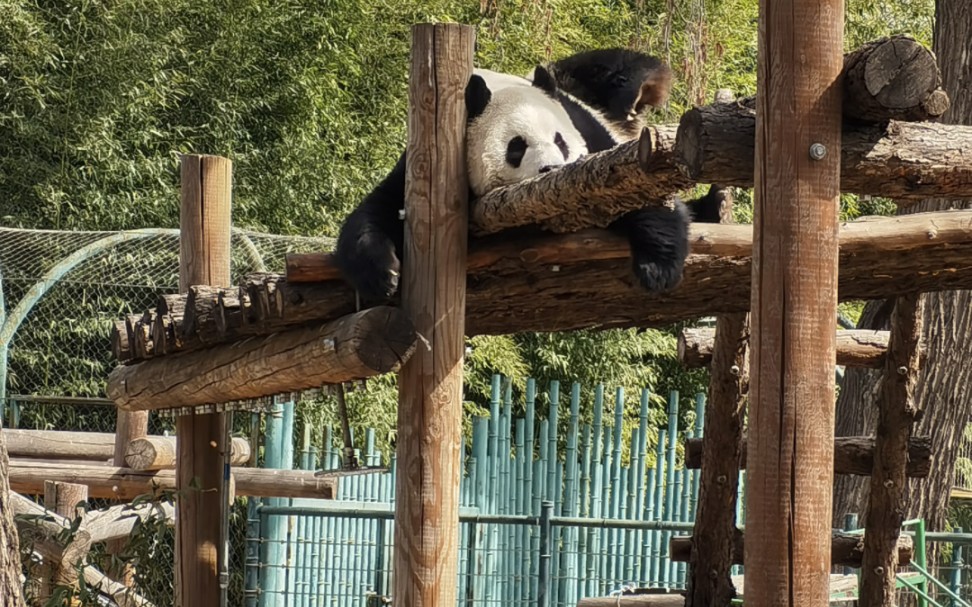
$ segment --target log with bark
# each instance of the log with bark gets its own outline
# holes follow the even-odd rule
[[[586,328],[657,327],[705,316],[748,311],[750,300],[752,226],[745,225],[697,224],[690,231],[692,253],[687,260],[683,283],[666,294],[648,294],[633,281],[627,240],[606,230],[594,229],[563,235],[540,234],[511,243],[500,235],[470,243],[466,334],[506,334],[530,331],[560,331]],[[944,211],[932,214],[918,214],[887,218],[865,218],[842,224],[840,231],[840,259],[839,294],[842,301],[972,287],[972,268],[966,262],[972,252],[972,211]],[[220,337],[223,344],[267,331],[338,318],[355,308],[354,292],[341,281],[317,283],[291,283],[284,276],[259,274],[260,289],[283,303],[273,319],[260,325],[248,324]],[[318,268],[328,268],[329,254],[319,254]]]
[[[130,469],[142,471],[169,469],[174,469],[176,464],[176,451],[177,445],[175,437],[167,437],[150,436],[131,440],[125,458],[125,463]],[[251,453],[249,440],[234,436],[231,440],[230,455],[230,464],[234,466],[242,466],[248,463]]]
[[[89,487],[89,497],[128,500],[141,496],[175,490],[175,473],[170,470],[154,471],[139,471],[111,466],[87,465],[69,465],[56,462],[38,462],[34,460],[11,460],[9,471],[9,481],[12,490],[24,494],[34,495],[44,493],[44,479],[85,485]],[[334,499],[337,480],[332,477],[317,477],[313,471],[242,468],[234,467],[232,471],[237,496],[274,497],[302,497],[320,499]]]
[[[860,568],[864,552],[865,536],[861,534],[849,534],[834,530],[832,534],[831,553],[831,566],[838,566]],[[691,556],[692,546],[691,536],[673,536],[670,541],[669,552],[671,560],[677,562],[688,562]],[[904,566],[910,563],[914,552],[914,544],[910,536],[901,536],[897,541],[897,552],[900,566]],[[744,534],[740,532],[736,534],[733,549],[733,564],[742,565],[744,552]]]
[[[842,366],[877,368],[883,365],[887,350],[889,333],[885,331],[859,330],[842,330],[836,332],[837,346],[836,364]],[[677,345],[678,358],[686,368],[699,368],[708,366],[712,358],[712,353],[716,330],[702,327],[690,327],[682,330],[678,336]]]
[[[680,594],[674,593],[668,594],[658,593],[656,594],[628,594],[606,597],[591,597],[580,599],[576,607],[684,607],[686,598]]]
[[[324,385],[366,378],[396,370],[414,351],[417,337],[411,323],[401,309],[386,306],[368,309],[330,322],[253,338],[220,350],[202,350],[160,358],[135,366],[118,366],[109,376],[107,394],[121,410],[148,410],[234,402],[293,391],[319,388]]]
[[[941,87],[941,74],[934,54],[910,36],[897,35],[868,43],[844,56],[844,89],[843,114],[845,118],[866,122],[880,122],[892,119],[918,121],[932,120],[941,116],[949,108],[949,98]]]
[[[868,476],[872,474],[874,462],[875,437],[836,437],[834,448],[834,472],[838,474]],[[930,473],[932,461],[932,441],[930,437],[911,437],[907,444],[907,476],[913,478],[924,478]],[[703,451],[702,439],[687,439],[685,445],[685,466],[689,469],[701,468]],[[742,449],[742,467],[745,467],[747,449],[744,441]]]
[[[929,196],[960,198],[972,195],[972,146],[967,145],[972,138],[972,127],[926,123],[892,121],[886,124],[849,124],[844,127],[841,148],[841,192],[892,198],[900,205],[911,204]],[[681,118],[675,148],[676,162],[684,173],[696,182],[745,187],[753,187],[756,113],[754,100],[693,108]],[[793,200],[780,202],[793,205]]]

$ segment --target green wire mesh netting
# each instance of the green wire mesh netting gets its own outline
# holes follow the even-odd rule
[[[154,307],[160,294],[178,292],[179,232],[172,229],[147,229],[124,232],[67,232],[0,228],[0,396],[3,427],[114,433],[116,410],[105,397],[106,378],[116,364],[111,352],[110,333],[114,320]],[[161,521],[155,521],[134,532],[126,546],[112,558],[106,546],[94,546],[87,560],[105,571],[116,571],[120,560],[134,566],[134,592],[156,605],[173,605],[173,531]],[[231,277],[236,285],[249,272],[284,272],[287,253],[333,250],[333,239],[279,236],[234,229],[232,235]],[[230,511],[230,604],[241,604],[246,505],[239,499]],[[27,589],[31,594],[39,572],[36,555],[25,545]],[[172,433],[173,418],[154,414],[149,417],[150,434]],[[105,604],[94,591],[82,589],[74,598],[83,606]],[[248,416],[237,415],[233,426],[249,426]],[[91,508],[110,505],[106,500],[90,500]],[[45,604],[62,604],[64,596],[54,595]]]

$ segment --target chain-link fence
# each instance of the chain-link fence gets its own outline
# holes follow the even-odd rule
[[[159,294],[178,292],[179,230],[150,229],[121,232],[70,232],[0,229],[0,409],[4,427],[31,429],[114,433],[117,409],[104,397],[107,378],[114,365],[109,334],[115,320],[130,314],[139,314],[156,305]],[[88,561],[100,571],[118,573],[127,561],[134,576],[134,592],[155,605],[173,605],[173,531],[161,520],[138,525],[127,545],[109,551],[106,545],[93,546]],[[276,236],[234,229],[232,236],[232,275],[234,282],[250,272],[283,272],[287,253],[329,250],[334,247],[331,239]],[[231,562],[230,605],[242,605],[246,515],[246,500],[237,500],[230,513]],[[154,414],[149,417],[150,434],[172,433],[174,426],[173,418]],[[234,435],[248,436],[251,431],[251,416],[235,415]],[[85,590],[83,579],[80,599],[85,604],[100,604],[92,589]],[[39,560],[31,554],[25,564],[29,574],[39,573]],[[90,506],[96,508],[109,505],[107,500],[91,499]]]

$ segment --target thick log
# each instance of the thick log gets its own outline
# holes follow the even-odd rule
[[[834,474],[871,476],[874,463],[875,437],[836,437],[834,444]],[[912,437],[907,444],[907,476],[913,478],[926,478],[930,472],[932,463],[932,437]],[[685,443],[685,466],[689,469],[698,469],[702,467],[703,447],[702,439],[688,439]],[[746,454],[746,447],[743,443],[742,468],[745,468]]]
[[[92,542],[90,533],[81,526],[69,534],[65,532],[72,528],[72,521],[31,501],[16,493],[11,482],[11,504],[22,543],[29,544],[53,564],[54,586],[76,586],[78,578],[79,565],[89,553]],[[44,481],[40,480],[40,494],[44,494]]]
[[[10,460],[10,480],[11,490],[22,494],[37,495],[44,493],[44,480],[83,484],[89,487],[89,497],[127,500],[161,491],[175,490],[175,473],[169,470],[155,471],[139,471],[111,466],[97,466],[67,465],[53,462],[39,463],[28,460]],[[315,477],[314,471],[263,469],[233,467],[232,471],[237,496],[333,499],[337,480],[332,477]]]
[[[2,429],[10,457],[20,457],[46,459],[60,459],[86,461],[107,462],[111,460],[114,453],[115,433],[77,432],[37,430]]]
[[[132,356],[129,343],[129,336],[127,328],[127,321],[120,319],[114,321],[114,326],[111,335],[111,343],[112,353],[116,360],[127,360]]]
[[[692,252],[686,263],[685,278],[677,288],[667,294],[649,295],[632,281],[628,240],[605,230],[593,229],[562,235],[536,235],[512,242],[502,234],[470,242],[466,335],[620,327],[658,327],[706,316],[748,311],[750,303],[752,225],[695,224],[690,229]],[[882,218],[867,218],[841,224],[839,294],[841,301],[882,298],[903,293],[972,288],[972,269],[966,261],[972,253],[972,211],[957,210]],[[354,292],[343,282],[291,283],[281,275],[261,275],[261,281],[274,287],[285,307],[278,318],[265,326],[249,325],[225,337],[224,343],[313,321],[324,321],[348,314],[355,309]],[[319,267],[327,267],[328,254],[320,254]]]
[[[883,366],[888,344],[889,333],[885,331],[861,330],[841,330],[836,332],[837,355],[835,364],[845,366],[875,368]],[[708,366],[712,358],[712,352],[716,331],[712,329],[702,327],[684,328],[678,336],[677,346],[678,358],[686,368],[699,368]]]
[[[972,146],[967,145],[972,138],[972,127],[966,126],[892,121],[886,124],[845,125],[840,147],[840,188],[842,192],[893,198],[901,207],[928,197],[964,198],[972,195]],[[744,187],[753,187],[756,113],[754,102],[750,100],[694,108],[685,114],[680,121],[674,155],[681,170],[694,181]],[[836,152],[832,145],[830,155]]]
[[[866,541],[864,535],[853,535],[834,530],[832,534],[830,558],[833,566],[840,566],[856,568],[861,568]],[[692,548],[691,536],[673,536],[670,541],[670,559],[676,562],[688,562],[691,556]],[[902,536],[897,539],[896,550],[899,566],[905,566],[909,564],[913,556],[914,548],[913,542],[910,536]],[[733,564],[742,565],[744,553],[744,534],[740,532],[735,535],[733,550]]]
[[[90,533],[92,543],[107,542],[124,538],[128,539],[134,529],[136,522],[144,523],[152,520],[163,519],[168,525],[173,525],[175,521],[175,507],[167,501],[162,500],[157,502],[143,502],[135,505],[131,504],[121,504],[102,510],[93,510],[85,514],[83,520],[83,526]]]
[[[844,57],[844,88],[843,117],[866,122],[879,122],[894,119],[898,120],[927,121],[941,116],[949,107],[949,97],[941,87],[941,75],[934,54],[910,36],[898,35],[868,43]]]
[[[133,470],[146,471],[168,469],[174,468],[176,464],[177,445],[175,437],[162,437],[150,436],[131,441],[125,457],[125,465]],[[250,443],[246,439],[235,437],[231,439],[230,456],[230,464],[234,466],[241,466],[246,465],[250,457]]]
[[[291,330],[245,341],[228,348],[192,352],[148,361],[142,365],[117,367],[109,376],[107,394],[121,410],[147,410],[230,402],[365,378],[396,370],[414,351],[417,337],[412,325],[402,310],[390,307],[375,307],[325,324]]]
[[[693,184],[677,170],[673,155],[676,129],[671,125],[646,126],[639,140],[623,143],[611,149],[590,155],[576,162],[566,169],[557,170],[526,181],[493,190],[473,202],[470,217],[470,230],[475,235],[491,234],[510,228],[538,224],[549,231],[557,233],[570,232],[592,226],[605,227],[622,214],[652,204],[666,204],[675,192]]]
[[[907,468],[910,464],[907,451],[914,427],[922,414],[915,397],[915,391],[920,369],[921,347],[923,320],[923,298],[917,294],[897,298],[891,318],[891,340],[878,400],[879,411],[865,530],[868,540],[864,552],[860,594],[861,603],[873,607],[893,607],[896,603],[896,572],[899,557],[895,548],[908,507],[905,501],[907,493]]]

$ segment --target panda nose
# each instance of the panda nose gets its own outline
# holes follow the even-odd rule
[[[539,173],[541,174],[549,172],[556,168],[554,165],[548,165],[544,166],[539,169]]]

